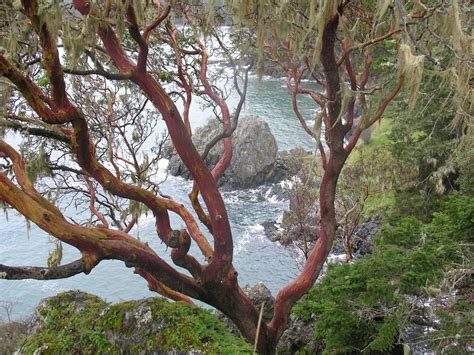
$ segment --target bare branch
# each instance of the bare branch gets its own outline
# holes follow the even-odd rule
[[[0,264],[0,279],[13,280],[33,279],[38,280],[45,280],[62,279],[71,277],[81,273],[87,273],[87,272],[84,260],[80,259],[67,264],[49,268],[47,267],[19,266],[9,266]]]

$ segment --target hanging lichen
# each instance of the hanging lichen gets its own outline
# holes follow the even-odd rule
[[[37,179],[42,177],[51,176],[52,173],[49,167],[49,157],[45,150],[43,146],[40,146],[37,153],[35,152],[30,152],[29,157],[26,164],[26,169],[27,177],[34,183]]]
[[[26,232],[27,238],[28,239],[30,238],[31,224],[30,220],[25,217]]]
[[[418,55],[420,56],[413,55],[410,46],[402,44],[399,50],[399,70],[404,76],[405,84],[409,91],[409,108],[411,111],[414,107],[419,93],[419,88],[422,78],[424,66],[424,55]]]
[[[7,204],[0,200],[0,210],[1,208],[3,212],[5,217],[6,222],[8,222],[9,221],[8,208]]]
[[[48,256],[47,263],[48,267],[56,267],[60,265],[63,257],[63,249],[62,244],[60,241],[56,240],[53,243],[55,244],[54,249],[50,252]]]
[[[377,22],[381,22],[383,19],[386,13],[392,2],[392,0],[383,0],[385,1],[380,0],[378,1],[377,2],[377,9],[376,14]]]
[[[459,10],[459,5],[457,0],[452,0],[449,13],[446,17],[445,27],[446,35],[450,37],[450,41],[452,45],[457,52],[469,54],[473,54],[474,41],[473,37],[467,34],[463,31],[462,26]]]
[[[313,57],[313,64],[319,56],[321,51],[324,28],[328,20],[332,17],[337,14],[337,9],[341,1],[337,0],[319,0],[319,9],[317,13],[317,16],[313,19],[310,18],[309,24],[310,28],[315,28],[316,32],[316,41],[314,46]]]
[[[121,215],[121,219],[124,220],[127,216],[131,216],[133,218],[137,219],[148,212],[148,207],[143,204],[139,202],[131,200],[130,199],[129,206],[129,207],[123,211]]]
[[[344,115],[348,112],[349,104],[354,103],[355,97],[355,92],[353,92],[347,85],[343,85],[342,84],[340,92],[337,94],[341,96],[341,108],[337,119],[334,124],[334,125],[341,120]]]
[[[0,79],[0,118],[4,118],[6,115],[8,111],[9,103],[12,93],[12,89],[10,85],[1,78]],[[0,137],[2,137],[4,133],[3,129],[1,127],[0,129]]]
[[[315,148],[318,149],[321,141],[322,120],[325,113],[325,108],[319,112],[316,113],[314,117],[315,118],[315,122],[313,128],[314,136],[316,141]]]
[[[63,3],[58,0],[40,0],[39,3],[38,12],[39,24],[40,28],[43,26],[47,26],[49,32],[52,38],[57,38],[58,33],[63,21],[64,6]]]
[[[96,35],[100,20],[94,15],[97,13],[96,8],[93,4],[93,8],[89,15],[84,16],[81,23],[72,17],[65,22],[61,35],[61,39],[67,54],[68,63],[71,68],[75,68],[77,65],[86,48],[93,52],[95,51]]]
[[[134,0],[133,2],[137,20],[139,26],[143,25],[143,24],[145,21],[145,12],[143,6],[143,1],[141,0]]]

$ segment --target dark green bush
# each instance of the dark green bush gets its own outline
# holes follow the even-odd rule
[[[387,224],[375,241],[376,248],[373,254],[351,264],[334,264],[330,266],[326,276],[312,289],[296,307],[294,312],[305,320],[313,316],[316,320],[316,329],[315,336],[324,343],[326,354],[347,353],[362,351],[377,352],[388,352],[394,349],[399,336],[408,322],[413,310],[410,300],[415,296],[426,296],[429,287],[438,287],[444,276],[444,272],[461,259],[464,251],[462,244],[472,237],[474,214],[474,198],[451,193],[429,223],[425,223],[414,217],[403,217],[393,224]]]

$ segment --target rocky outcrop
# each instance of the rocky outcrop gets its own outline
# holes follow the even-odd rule
[[[28,335],[18,354],[54,354],[58,353],[71,354],[85,353],[130,354],[191,354],[251,352],[251,346],[241,338],[231,335],[222,323],[205,310],[182,303],[171,303],[162,298],[149,298],[110,305],[96,296],[78,291],[71,291],[43,300],[37,308],[34,316],[28,327]]]
[[[381,229],[380,221],[376,218],[369,218],[360,223],[356,228],[351,238],[352,244],[353,253],[353,258],[356,260],[361,258],[364,256],[373,252],[373,237],[379,233]],[[338,240],[335,244],[333,248],[333,254],[341,254],[345,253],[344,247],[342,242],[342,238],[338,238]]]
[[[252,303],[256,308],[260,310],[263,304],[263,321],[269,321],[273,318],[274,302],[274,298],[269,290],[261,281],[252,287],[248,285],[243,288],[243,292],[249,297]]]
[[[242,339],[236,326],[220,312],[217,316],[225,323],[222,324],[205,310],[182,303],[172,303],[160,298],[148,298],[111,305],[96,296],[79,291],[69,291],[41,301],[26,328],[26,339],[16,354],[85,353],[148,354],[174,354],[172,355],[219,353],[252,353],[252,347]],[[314,339],[314,320],[304,321],[292,314],[289,324],[277,346],[277,354],[287,354],[303,351],[314,353],[322,349]],[[264,304],[263,320],[268,321],[272,319],[274,300],[269,289],[261,282],[252,287],[247,286],[242,289],[258,309]]]
[[[267,123],[261,118],[255,116],[241,118],[237,128],[233,135],[233,157],[229,167],[220,181],[221,186],[232,188],[243,188],[252,187],[281,180],[285,175],[285,169],[277,157],[278,147],[275,139]],[[211,120],[208,124],[197,129],[192,138],[193,142],[200,153],[204,151],[208,143],[223,130],[219,121]],[[189,172],[172,148],[168,147],[165,154],[169,161],[168,169],[171,175],[191,179]],[[222,140],[211,149],[206,159],[207,166],[211,168],[217,163],[223,151]]]
[[[304,321],[297,317],[296,315],[292,314],[287,327],[279,341],[276,349],[278,354],[316,354],[321,353],[323,349],[323,344],[315,340],[315,320],[311,319],[307,321]]]
[[[316,223],[301,226],[293,222],[287,217],[289,212],[285,210],[281,224],[275,221],[266,221],[262,224],[264,228],[265,235],[274,242],[278,242],[284,246],[291,246],[295,244],[302,243],[302,234],[308,236],[308,244],[313,245],[319,232],[319,229]],[[380,221],[374,218],[372,218],[360,223],[356,228],[352,237],[353,259],[359,259],[368,254],[372,253],[372,237],[380,232]],[[338,232],[339,237],[335,242],[332,250],[332,254],[338,255],[346,253],[339,231]]]

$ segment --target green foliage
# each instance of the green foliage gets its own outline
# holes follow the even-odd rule
[[[164,71],[157,74],[157,77],[161,82],[166,83],[171,83],[174,79],[175,78],[175,74],[172,72],[168,71]]]
[[[46,74],[42,76],[38,79],[38,85],[42,87],[46,87],[49,83],[49,79],[47,75]]]
[[[355,196],[359,199],[365,199],[361,204],[363,208],[363,214],[367,217],[377,216],[382,217],[396,206],[395,201],[399,192],[412,186],[417,177],[417,167],[410,162],[401,161],[393,152],[393,142],[390,138],[395,119],[391,117],[379,122],[371,131],[366,143],[360,143],[351,154],[338,182],[338,195],[343,198]]]
[[[388,352],[392,350],[399,335],[403,334],[404,326],[408,320],[413,306],[409,301],[413,296],[426,296],[430,286],[438,286],[443,279],[445,271],[460,260],[463,252],[462,242],[471,237],[474,224],[474,198],[452,193],[442,204],[429,223],[424,223],[414,216],[406,216],[391,224],[386,225],[375,242],[375,250],[373,254],[351,264],[331,264],[327,274],[305,297],[295,308],[294,312],[304,319],[312,317],[316,319],[316,337],[325,344],[325,353],[346,353],[358,350]]]
[[[98,297],[82,293],[79,294],[80,304],[76,292],[68,292],[49,299],[46,307],[40,308],[42,319],[38,332],[26,339],[21,348],[27,354],[32,354],[41,349],[38,353],[68,354],[73,353],[93,354],[100,353],[112,354],[163,351],[180,351],[199,350],[209,354],[230,354],[251,353],[251,347],[243,339],[232,336],[221,322],[208,311],[179,302],[174,304],[160,298],[124,302],[119,304],[109,305]]]
[[[435,349],[436,348],[441,354],[460,354],[464,352],[468,346],[472,346],[472,342],[474,341],[474,308],[472,302],[467,299],[463,299],[455,302],[447,308],[440,308],[437,315],[440,319],[440,329],[435,332],[432,336],[432,339],[427,339]],[[472,298],[474,295],[470,294]]]

